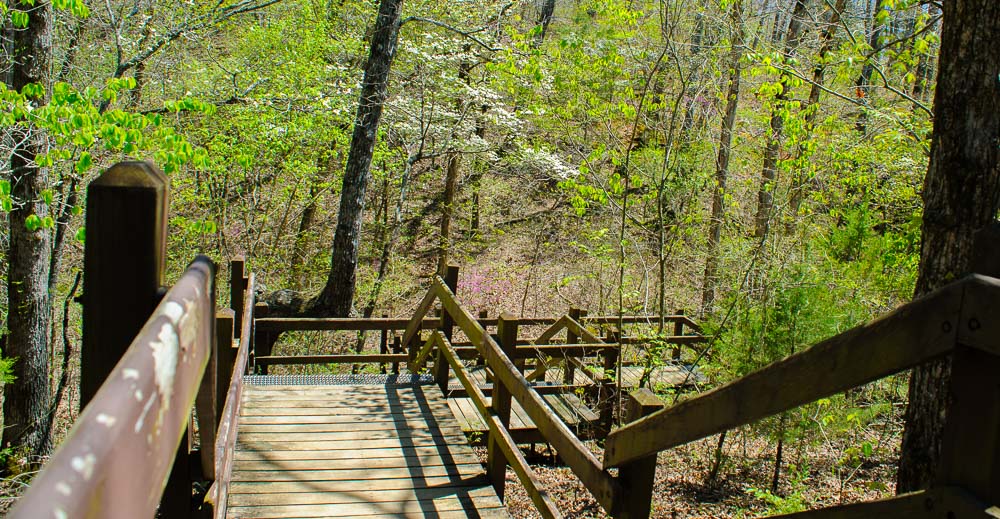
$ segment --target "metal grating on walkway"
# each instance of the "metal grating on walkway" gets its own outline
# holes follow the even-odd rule
[[[415,375],[407,374],[340,374],[302,375],[249,375],[244,377],[244,383],[254,386],[349,386],[368,385],[391,386],[408,386],[432,384],[434,380],[431,375]]]

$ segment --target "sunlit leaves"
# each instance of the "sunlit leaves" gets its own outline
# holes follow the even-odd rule
[[[7,180],[0,180],[0,208],[4,212],[10,212],[12,209],[11,186],[10,182]]]
[[[9,13],[11,24],[16,28],[27,28],[29,21],[29,17],[27,12],[19,10],[13,10]]]
[[[28,231],[33,232],[46,228],[54,227],[54,222],[50,216],[41,217],[36,214],[29,214],[24,221],[24,226]]]

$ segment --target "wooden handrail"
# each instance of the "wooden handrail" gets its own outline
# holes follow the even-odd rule
[[[488,426],[490,434],[495,436],[506,458],[542,517],[549,519],[562,518],[561,514],[547,493],[542,488],[540,483],[507,429],[503,424],[491,406],[487,404],[484,392],[472,380],[467,370],[455,351],[442,332],[436,331],[432,336],[437,347],[441,349],[445,359],[455,372],[456,376],[470,397],[477,411]]]
[[[918,519],[965,518],[991,519],[997,516],[987,511],[990,505],[981,502],[961,487],[945,486],[908,493],[879,500],[849,504],[774,516],[770,519],[868,519],[875,517],[882,519]]]
[[[412,319],[395,318],[283,318],[258,318],[262,330],[269,331],[322,330],[360,330],[354,327],[357,323],[367,327],[362,330],[404,330]],[[579,319],[580,324],[618,324],[618,316],[590,316]],[[526,317],[517,319],[520,325],[551,325],[560,318],[555,317]],[[623,324],[655,324],[659,316],[634,315],[622,317]],[[664,315],[664,322],[679,322],[699,333],[701,328],[688,317],[683,315]],[[440,326],[440,320],[434,317],[426,317],[422,324],[422,329],[434,329]],[[495,327],[499,320],[495,318],[476,318],[483,327]]]
[[[656,452],[706,437],[902,371],[951,352],[959,335],[963,303],[988,290],[993,296],[992,304],[997,305],[1000,292],[996,280],[979,276],[970,276],[912,302],[877,320],[842,333],[726,385],[632,423],[611,433],[606,441],[604,468],[616,467]],[[986,343],[983,347],[997,347],[996,343]]]
[[[407,362],[410,358],[405,354],[336,354],[332,355],[299,355],[277,356],[266,356],[256,357],[255,361],[259,365],[292,365],[315,364],[353,364],[376,363]]]
[[[216,480],[209,492],[209,498],[214,505],[214,519],[225,519],[227,511],[229,486],[235,454],[238,418],[241,410],[243,379],[248,366],[253,334],[253,316],[256,284],[255,277],[252,273],[248,278],[246,292],[243,298],[244,304],[241,314],[242,329],[240,333],[237,353],[217,435],[214,448],[216,453]]]
[[[88,513],[103,515],[113,512],[115,517],[153,517],[179,445],[187,426],[191,412],[208,360],[214,332],[213,323],[215,316],[213,295],[214,266],[208,258],[199,255],[189,266],[178,282],[169,290],[104,383],[83,411],[66,439],[17,504],[9,518],[67,517]]]
[[[358,331],[405,330],[413,319],[398,318],[259,318],[256,322],[257,329],[263,331]],[[420,321],[420,329],[434,329],[440,327],[440,319],[432,318],[425,318]]]
[[[435,298],[439,300],[445,311],[454,319],[455,323],[478,348],[492,370],[496,381],[504,385],[518,402],[546,440],[554,446],[561,456],[605,510],[612,511],[620,504],[622,493],[621,485],[608,471],[603,469],[598,459],[573,433],[569,428],[549,407],[496,342],[470,313],[460,304],[441,278],[436,276],[428,293],[431,297],[424,298],[428,309]]]

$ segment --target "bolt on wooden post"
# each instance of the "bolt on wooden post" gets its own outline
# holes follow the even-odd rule
[[[120,162],[107,170],[91,183],[87,190],[86,226],[87,234],[84,256],[83,335],[81,351],[80,406],[85,407],[100,387],[158,304],[165,262],[167,207],[169,183],[165,175],[149,162]]]

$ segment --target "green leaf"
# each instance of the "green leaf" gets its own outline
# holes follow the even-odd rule
[[[75,165],[76,172],[82,174],[92,166],[92,158],[90,152],[83,152],[78,160]]]
[[[86,232],[85,227],[81,227],[77,232],[75,236],[75,238],[78,242],[83,243],[85,242],[86,234]]]
[[[41,192],[41,196],[43,200],[47,205],[51,205],[53,202],[53,191],[50,189],[46,189]]]
[[[42,223],[41,224],[42,228],[50,229],[55,227],[55,223],[54,219],[49,216],[47,216],[42,219]]]
[[[12,203],[11,199],[9,197],[0,199],[0,209],[1,209],[5,212],[10,212],[12,209]]]
[[[864,455],[864,456],[868,457],[872,456],[873,451],[873,447],[871,443],[869,442],[864,442],[862,445],[862,451]]]
[[[43,223],[41,218],[35,214],[30,214],[25,220],[25,227],[30,231],[34,232],[41,228]]]
[[[23,11],[17,10],[13,10],[10,14],[11,24],[16,28],[26,28],[28,25],[29,18],[27,13]]]
[[[5,197],[10,195],[11,189],[11,183],[7,180],[0,180],[0,197]]]

